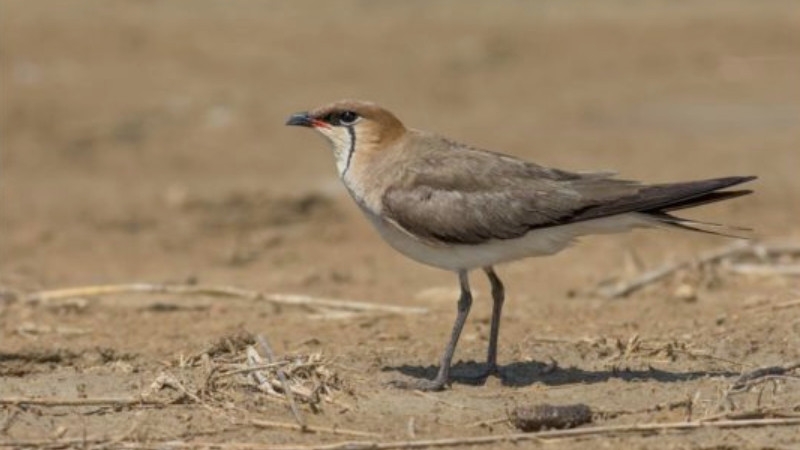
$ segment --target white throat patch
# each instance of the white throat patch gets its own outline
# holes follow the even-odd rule
[[[344,179],[346,172],[350,165],[355,148],[355,130],[351,127],[331,127],[327,128],[318,128],[318,131],[328,140],[331,145],[336,163],[337,168],[340,178]]]

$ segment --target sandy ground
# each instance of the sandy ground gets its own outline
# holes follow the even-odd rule
[[[327,146],[312,133],[282,126],[288,114],[343,97],[371,99],[391,108],[410,126],[434,130],[466,142],[571,170],[616,169],[622,176],[655,182],[740,174],[757,174],[756,195],[690,213],[695,218],[753,227],[766,240],[798,238],[800,143],[800,11],[793,1],[625,2],[429,2],[85,1],[0,1],[0,376],[0,401],[14,397],[56,399],[145,398],[163,404],[0,405],[0,446],[158,446],[165,442],[277,445],[331,443],[345,439],[390,440],[502,435],[515,431],[502,417],[519,405],[585,403],[595,411],[595,426],[678,421],[762,408],[798,409],[800,386],[793,378],[773,380],[723,401],[725,391],[741,371],[800,360],[800,307],[778,307],[799,297],[797,278],[733,275],[723,270],[690,268],[618,301],[587,294],[598,282],[640,270],[683,259],[728,244],[725,238],[659,230],[590,238],[558,256],[499,267],[508,295],[499,348],[504,377],[477,386],[458,378],[478,370],[485,354],[490,312],[487,282],[477,273],[472,279],[478,297],[456,356],[456,380],[448,391],[422,396],[385,386],[394,378],[432,376],[455,314],[456,276],[408,261],[381,242],[339,185]],[[248,333],[268,337],[278,357],[322,357],[314,367],[333,393],[314,407],[301,402],[300,411],[309,424],[378,434],[369,438],[258,427],[251,420],[294,421],[285,401],[253,388],[246,375],[215,376],[242,363]],[[252,290],[426,308],[427,314],[354,313],[203,295],[121,294],[33,303],[26,295],[37,290],[138,281],[232,286]],[[611,434],[557,442],[565,448],[788,448],[800,438],[798,426],[623,435]],[[675,290],[697,292],[689,301]],[[154,390],[157,378],[169,386]]]

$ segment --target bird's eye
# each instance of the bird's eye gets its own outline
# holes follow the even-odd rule
[[[354,124],[359,118],[358,114],[352,111],[343,111],[339,117],[339,121],[341,125],[348,126]]]

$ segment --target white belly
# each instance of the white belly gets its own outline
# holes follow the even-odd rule
[[[654,221],[641,214],[632,213],[580,222],[571,224],[534,230],[519,238],[502,240],[492,240],[481,244],[471,245],[457,245],[435,244],[415,238],[363,207],[361,209],[370,220],[383,238],[395,249],[410,258],[427,265],[453,271],[481,268],[528,257],[550,255],[561,251],[578,237],[584,235],[622,232],[637,227],[654,225]]]

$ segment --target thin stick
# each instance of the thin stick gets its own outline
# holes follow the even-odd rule
[[[261,370],[274,368],[287,365],[291,362],[287,361],[282,361],[280,362],[263,364],[253,365],[253,366],[234,369],[224,372],[220,372],[214,375],[215,378],[224,378],[235,375],[240,374],[244,374],[259,371]]]
[[[730,273],[746,275],[773,276],[771,275],[784,276],[795,276],[800,275],[800,264],[764,264],[742,263],[731,263],[723,266],[723,269]]]
[[[297,424],[264,420],[254,419],[250,419],[249,424],[259,427],[266,428],[275,428],[286,429],[316,433],[324,433],[342,435],[348,435],[362,437],[368,437],[373,438],[382,436],[377,433],[334,427],[322,427],[306,425],[302,426]]]
[[[754,251],[760,255],[800,255],[800,243],[788,241],[781,243],[782,242],[765,243],[754,245]]]
[[[429,309],[421,307],[409,307],[393,305],[387,305],[335,299],[317,298],[304,295],[288,294],[265,294],[263,300],[273,303],[285,305],[308,306],[318,306],[327,308],[357,311],[370,311],[403,314],[426,314]]]
[[[70,399],[48,398],[5,397],[7,398],[0,398],[0,405],[30,405],[56,407],[67,406],[108,406],[131,405],[151,405],[166,406],[170,403],[136,397],[120,398],[90,398]]]
[[[278,388],[286,390],[287,386],[283,385],[280,380],[270,379],[258,370],[255,370],[250,373],[254,378],[258,388],[262,391],[271,394],[269,398],[282,401],[287,401],[286,395],[281,395],[274,389]],[[248,346],[246,350],[247,358],[247,364],[251,364],[255,366],[264,366],[263,360],[254,347]],[[305,399],[309,402],[313,402],[311,391],[303,386],[299,385],[289,385],[288,387],[292,392],[293,395],[297,395]],[[338,404],[340,403],[330,400],[333,403]]]
[[[714,262],[726,257],[746,251],[753,248],[753,245],[746,241],[738,241],[730,245],[704,253],[697,257],[692,259],[670,263],[646,272],[632,279],[612,286],[600,287],[595,291],[602,296],[610,299],[623,297],[648,285],[667,277],[677,271],[695,264],[706,264]]]
[[[284,371],[280,367],[277,370],[277,375],[280,381],[284,391],[284,394],[289,402],[291,411],[301,430],[305,431],[307,426],[305,421],[299,411]],[[275,362],[275,356],[266,338],[262,335],[257,335],[256,340],[261,348],[269,363]]]
[[[13,449],[26,447],[45,448],[62,448],[74,446],[80,446],[85,449],[86,444],[96,444],[105,443],[110,441],[109,437],[91,436],[78,437],[63,439],[39,439],[17,440],[0,441],[0,448],[4,448]],[[118,447],[130,448],[128,442],[118,442]]]
[[[117,437],[112,439],[104,437],[90,437],[70,438],[58,440],[47,440],[43,439],[10,441],[0,441],[0,448],[37,447],[59,447],[82,444],[83,443],[103,443],[107,442],[115,445],[120,444],[132,434],[137,429],[141,422],[137,419],[129,429]],[[296,424],[256,419],[250,419],[243,425],[250,425],[263,428],[276,428],[339,435],[346,435],[369,438],[379,438],[381,434],[343,428],[331,427],[308,426],[302,427]],[[175,442],[168,442],[157,446],[160,448],[166,448],[175,447]],[[238,444],[233,444],[233,448],[237,448]],[[126,447],[130,447],[131,443],[127,443]],[[182,443],[177,443],[179,449]],[[192,437],[198,434],[193,432]]]
[[[264,374],[257,370],[250,373],[251,374],[259,389],[270,394],[278,395],[274,390],[270,381]],[[246,349],[246,363],[253,367],[264,365],[263,361],[257,351],[253,346],[248,346]]]
[[[148,443],[132,442],[121,443],[120,447],[128,449],[155,449],[210,448],[224,450],[374,450],[417,449],[425,448],[486,445],[507,442],[537,441],[552,439],[563,439],[590,436],[613,435],[627,433],[635,433],[648,434],[669,431],[687,431],[699,429],[730,429],[755,427],[800,425],[800,418],[788,418],[784,419],[722,420],[714,422],[676,422],[605,426],[559,430],[553,430],[531,433],[519,433],[503,435],[488,435],[472,437],[380,442],[376,441],[348,441],[328,444],[312,445],[273,445],[258,443],[165,442]],[[4,442],[0,441],[0,445],[14,445],[14,442]]]
[[[606,419],[614,418],[625,415],[642,414],[666,410],[671,411],[680,408],[691,408],[693,404],[692,399],[686,399],[682,400],[669,402],[662,402],[650,407],[636,410],[603,410],[595,411],[595,414]]]
[[[759,408],[737,412],[731,411],[726,412],[702,418],[700,421],[707,422],[715,421],[724,419],[731,420],[760,419],[771,417],[794,418],[800,418],[800,415],[784,412],[787,411],[793,411],[800,406],[799,404],[798,404],[767,408]]]
[[[623,297],[647,285],[660,280],[683,268],[696,264],[711,264],[729,257],[747,254],[752,254],[761,259],[779,255],[795,255],[800,254],[800,244],[793,243],[775,244],[754,243],[742,240],[727,246],[701,254],[696,258],[678,262],[666,264],[638,276],[630,280],[610,286],[602,286],[596,289],[596,293],[607,298],[616,298]],[[733,273],[767,275],[800,275],[800,265],[777,265],[732,263],[726,265],[725,269]]]
[[[129,294],[133,293],[146,294],[205,295],[211,296],[239,298],[254,301],[264,301],[270,303],[284,305],[319,307],[355,311],[371,311],[402,314],[423,314],[428,312],[427,308],[377,304],[348,300],[321,298],[317,298],[304,295],[275,293],[271,294],[229,286],[178,285],[147,283],[132,283],[128,284],[94,285],[41,291],[29,294],[26,298],[29,303],[46,302],[59,299],[79,297],[95,297],[113,294]]]
[[[141,424],[141,417],[137,414],[136,420],[126,431],[116,437],[110,438],[107,436],[86,436],[84,428],[84,436],[61,439],[36,439],[32,440],[0,441],[0,448],[18,448],[25,447],[48,448],[60,448],[78,446],[85,448],[87,444],[98,444],[113,445],[120,444],[131,436]]]

